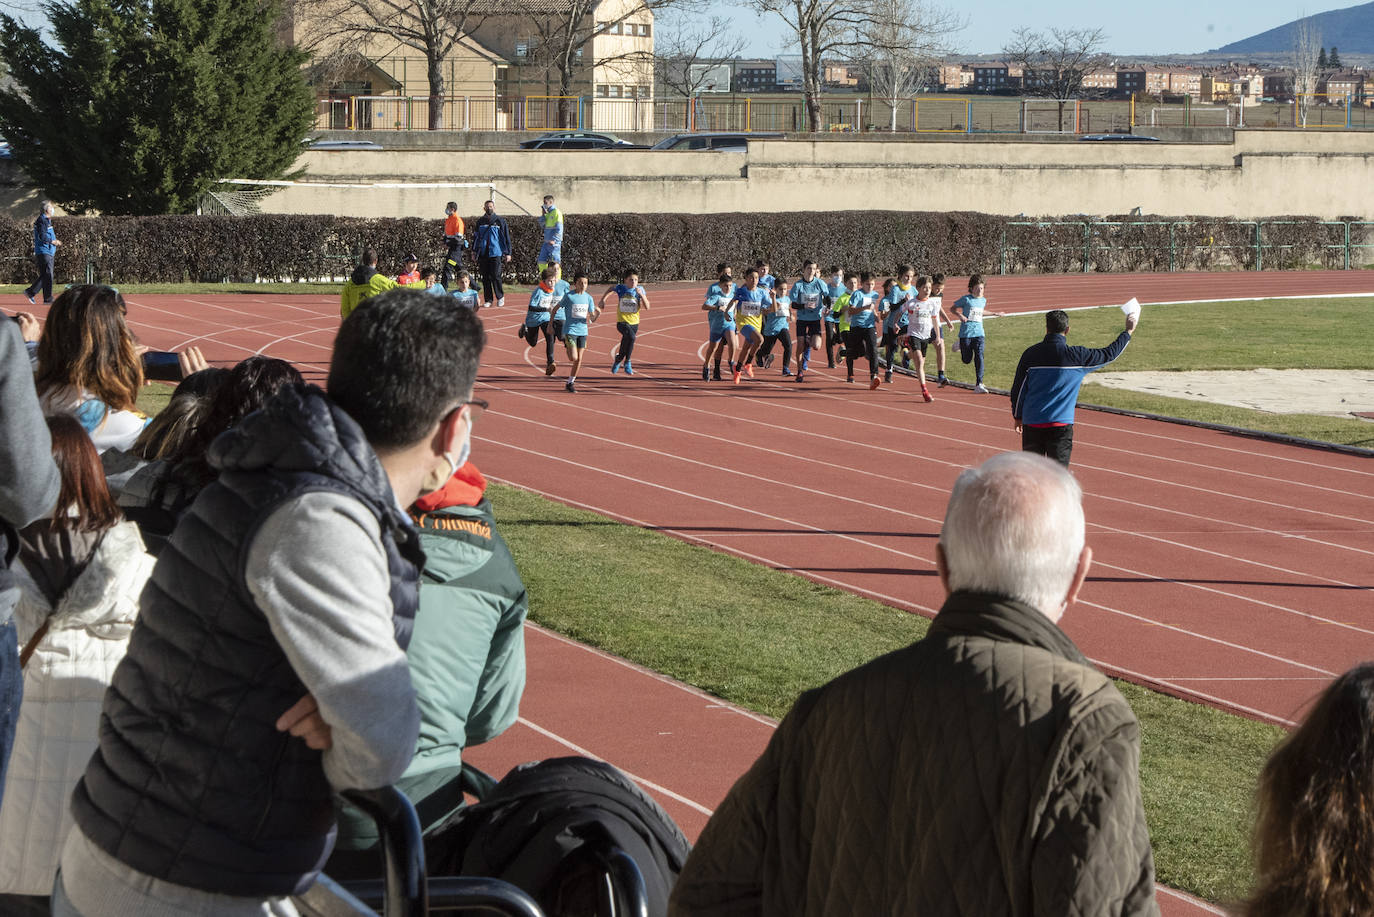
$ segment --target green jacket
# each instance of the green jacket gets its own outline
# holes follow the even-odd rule
[[[801,696],[757,762],[741,777],[706,825],[674,889],[669,917],[914,915],[941,917],[1083,917],[1087,915],[1156,915],[1152,853],[1139,790],[1139,726],[1123,696],[1049,619],[1027,605],[983,594],[955,593],[948,598],[924,640],[886,655]]]
[[[494,527],[490,502],[483,497],[477,505],[454,505],[415,516],[426,561],[421,578],[420,605],[407,655],[421,717],[416,755],[397,785],[415,804],[426,831],[457,810],[463,802],[458,780],[464,746],[481,744],[497,736],[515,722],[526,676],[523,629],[528,596],[508,547]],[[377,834],[372,822],[348,808],[340,815],[339,850],[362,849],[376,844]]]
[[[372,268],[358,267],[344,285],[341,295],[341,317],[345,319],[363,301],[385,291],[395,288],[397,284],[393,279]]]

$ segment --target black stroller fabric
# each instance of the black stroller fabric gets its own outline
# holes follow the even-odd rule
[[[513,769],[480,803],[462,810],[426,844],[432,852],[428,874],[485,876],[503,879],[530,893],[551,917],[583,917],[595,913],[604,874],[587,853],[585,836],[599,827],[634,860],[644,878],[650,917],[666,916],[668,897],[690,851],[690,844],[667,813],[619,770],[606,763],[582,757],[562,757],[524,764]]]

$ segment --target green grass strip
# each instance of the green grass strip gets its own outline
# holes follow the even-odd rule
[[[1312,300],[1282,300],[1146,306],[1131,345],[1109,371],[1250,370],[1255,368],[1369,370],[1374,342],[1374,299],[1355,297]],[[1374,424],[1351,417],[1273,413],[1197,400],[1152,395],[1091,384],[1091,374],[1080,395],[1081,402],[1283,434],[1326,442],[1367,447],[1374,446]],[[1022,350],[1044,337],[1044,315],[991,318],[987,323],[987,385],[1008,389]],[[1115,307],[1070,312],[1070,343],[1092,347],[1105,346],[1122,330],[1124,315]],[[962,364],[952,339],[948,363],[951,379],[973,383],[973,367]],[[989,307],[996,311],[995,277],[989,284]]]
[[[777,718],[785,714],[797,695],[879,655],[923,637],[930,623],[925,618],[651,531],[623,524],[510,487],[494,485],[489,490],[501,531],[510,545],[531,595],[530,617],[537,623],[703,689],[736,704]],[[1143,793],[1161,881],[1212,901],[1230,901],[1246,893],[1252,878],[1247,842],[1253,789],[1264,758],[1283,732],[1275,728],[1123,683],[1119,685],[1141,720]],[[928,580],[920,590],[934,602],[939,590],[933,569],[913,571]]]

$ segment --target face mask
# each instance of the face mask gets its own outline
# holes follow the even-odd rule
[[[430,471],[422,482],[419,496],[425,496],[435,492],[445,487],[459,469],[465,465],[470,455],[471,449],[472,423],[465,415],[468,426],[468,434],[457,456],[453,456],[446,452],[441,456],[449,467],[446,473],[437,466]]]

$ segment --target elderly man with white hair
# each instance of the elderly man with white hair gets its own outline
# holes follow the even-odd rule
[[[737,782],[705,828],[673,892],[670,915],[775,915],[781,917],[876,915],[1156,915],[1153,862],[1138,782],[1139,728],[1131,709],[1112,683],[1092,666],[1056,623],[1079,593],[1091,564],[1079,487],[1066,470],[1042,456],[1011,452],[962,473],[954,487],[936,552],[936,563],[947,597],[924,640],[874,660],[799,698],[757,763]]]

